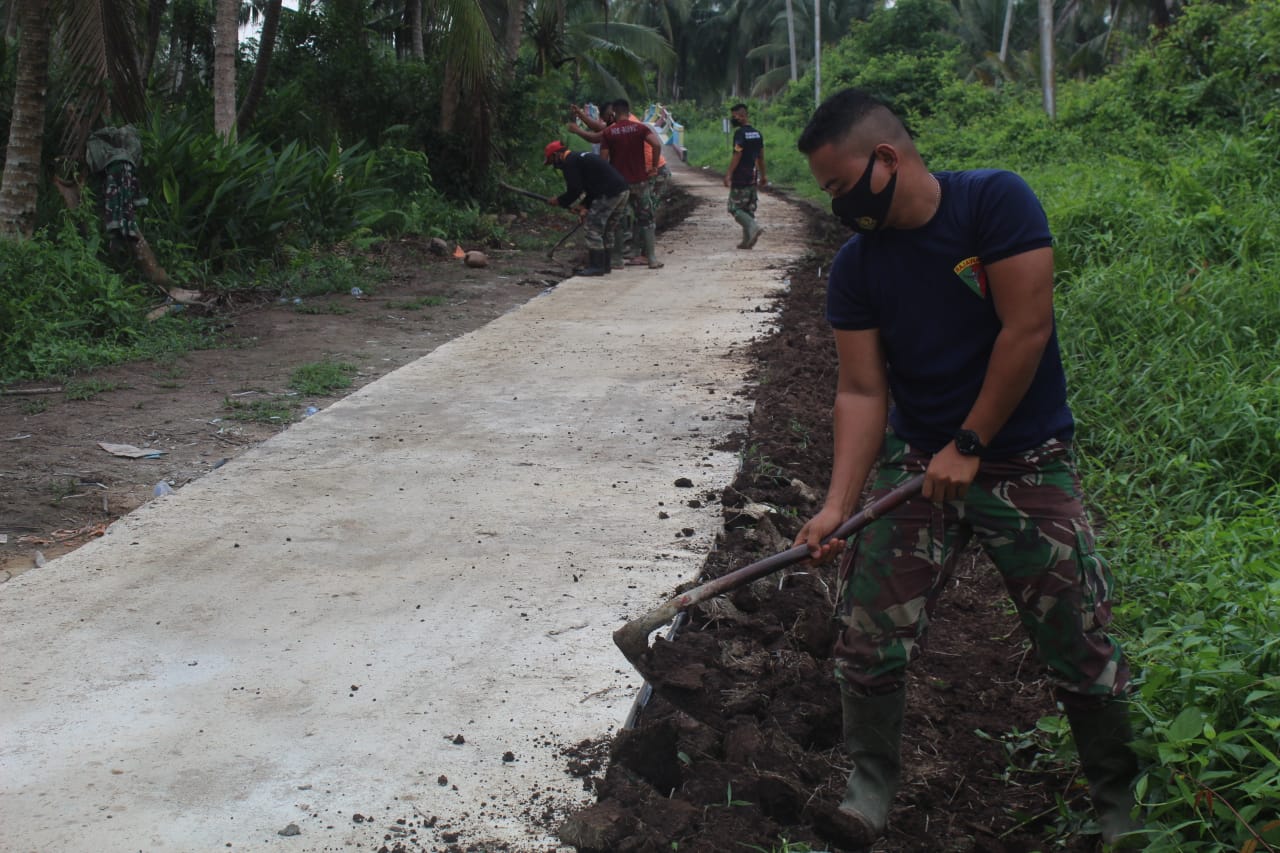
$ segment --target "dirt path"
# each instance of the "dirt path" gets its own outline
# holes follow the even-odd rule
[[[337,397],[300,397],[288,387],[292,372],[302,365],[328,360],[354,366],[352,391],[521,305],[568,275],[571,251],[560,251],[557,260],[548,260],[544,251],[486,247],[494,262],[489,269],[469,269],[457,260],[433,255],[424,240],[391,243],[374,259],[386,265],[389,278],[360,299],[345,293],[277,304],[247,304],[231,315],[220,347],[188,353],[165,363],[133,363],[98,371],[63,382],[30,383],[16,390],[57,387],[57,392],[0,395],[0,539],[0,580],[25,572],[100,535],[109,523],[151,499],[161,479],[178,489],[280,431],[309,407],[325,408]],[[98,446],[99,441],[159,450],[164,454],[151,460],[115,457]],[[555,240],[555,219],[525,225],[531,236],[542,236],[549,247]],[[279,411],[286,421],[269,419]],[[262,406],[281,398],[283,405]]]
[[[400,368],[115,523],[106,535],[0,586],[0,637],[9,661],[0,677],[7,714],[0,722],[0,757],[6,789],[0,811],[9,846],[22,850],[339,848],[398,843],[546,850],[563,815],[589,796],[564,754],[611,731],[625,715],[640,681],[611,646],[610,633],[638,600],[646,604],[698,570],[720,524],[714,503],[739,466],[735,441],[750,412],[748,345],[769,328],[768,301],[802,250],[802,218],[775,202],[767,247],[738,252],[719,183],[689,175],[700,203],[682,226],[662,236],[666,270],[630,269],[601,280],[573,279]],[[142,445],[164,437],[134,432],[116,439]],[[156,470],[148,467],[132,488],[146,489]]]

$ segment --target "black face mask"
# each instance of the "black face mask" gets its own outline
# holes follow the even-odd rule
[[[885,188],[878,193],[872,192],[870,188],[876,155],[873,150],[866,169],[855,185],[843,194],[832,199],[831,208],[834,215],[844,224],[858,233],[871,233],[880,229],[889,210],[896,185],[897,172],[893,174]]]
[[[741,119],[737,117],[731,117],[731,123],[736,126],[742,127],[746,124],[745,120]]]

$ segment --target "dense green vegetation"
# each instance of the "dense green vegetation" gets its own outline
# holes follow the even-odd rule
[[[727,92],[776,99],[778,126],[792,129],[802,121],[813,79],[815,35],[827,46],[827,88],[849,82],[852,55],[871,56],[877,78],[904,94],[925,83],[966,79],[1000,87],[1035,80],[1037,47],[1034,3],[991,0],[913,0],[877,16],[878,0],[745,0],[513,2],[323,0],[285,9],[280,0],[69,1],[46,8],[41,0],[0,0],[0,132],[6,140],[0,195],[0,231],[28,242],[0,241],[1,284],[0,383],[57,374],[208,340],[208,329],[175,317],[153,326],[142,318],[164,293],[144,281],[127,248],[94,237],[95,217],[73,214],[68,224],[65,199],[80,194],[82,205],[98,212],[105,196],[101,174],[86,169],[85,142],[100,126],[132,124],[141,132],[139,224],[162,270],[180,286],[212,294],[243,290],[290,293],[299,281],[315,288],[319,269],[352,286],[370,269],[326,258],[326,248],[340,241],[358,249],[395,234],[435,235],[479,244],[503,236],[490,210],[499,176],[545,191],[556,183],[537,158],[542,144],[560,133],[568,103],[628,96],[639,105],[653,98],[680,104],[675,111],[695,132]],[[1146,25],[1169,15],[1169,5],[1104,7],[1059,0],[1056,41],[1071,73],[1095,73],[1141,44]],[[237,19],[262,25],[240,44],[230,37]],[[781,162],[774,177],[800,182],[801,164]]]
[[[1055,118],[1046,116],[1036,75],[1035,4],[902,0],[895,5],[832,3],[822,87],[866,86],[903,110],[932,168],[1005,167],[1021,172],[1042,197],[1057,239],[1059,325],[1078,417],[1082,468],[1122,590],[1118,625],[1139,673],[1140,749],[1148,765],[1140,786],[1153,828],[1152,851],[1280,849],[1280,476],[1280,3],[1269,0],[1150,5],[1058,3],[1061,64]],[[501,162],[529,187],[552,189],[556,180],[539,166],[541,143],[554,136],[567,100],[626,93],[639,103],[649,85],[685,124],[691,163],[723,170],[731,155],[719,121],[729,105],[754,88],[753,120],[766,136],[770,179],[819,200],[794,140],[813,105],[813,67],[802,60],[796,83],[787,85],[786,28],[780,4],[621,4],[606,47],[592,10],[528,3],[516,55],[467,91],[477,100],[449,130],[441,123],[447,88],[434,65],[412,60],[401,23],[357,2],[311,6],[284,16],[273,71],[251,130],[231,141],[210,131],[208,63],[183,66],[184,58],[208,56],[209,10],[197,3],[174,4],[164,21],[172,52],[158,58],[144,140],[142,225],[169,273],[186,286],[302,294],[347,288],[373,274],[358,262],[323,250],[340,239],[359,246],[399,232],[485,240],[501,232],[484,208]],[[149,325],[141,317],[156,292],[107,248],[94,213],[62,210],[46,174],[37,234],[30,240],[0,239],[0,382],[76,371],[115,359],[147,357],[208,341],[209,326],[174,315]],[[9,127],[17,51],[12,41],[0,57],[0,126]],[[795,0],[799,44],[812,44],[812,7]],[[1005,8],[1013,9],[1011,43],[1002,61],[996,53]],[[52,116],[45,146],[52,156],[64,129]],[[449,57],[453,49],[439,26],[426,39]],[[1145,32],[1162,10],[1176,13],[1167,29]],[[242,53],[242,87],[257,54]]]
[[[1095,80],[1062,82],[1056,121],[1046,118],[1036,89],[974,85],[930,50],[873,56],[874,44],[848,39],[829,56],[832,79],[877,90],[905,111],[931,168],[1005,167],[1020,171],[1040,194],[1055,232],[1059,323],[1078,420],[1082,470],[1120,586],[1118,624],[1139,675],[1140,749],[1148,768],[1139,786],[1154,828],[1151,851],[1211,851],[1280,848],[1280,460],[1280,88],[1280,6],[1272,2],[1192,4],[1156,44]],[[813,95],[802,86],[753,113],[766,137],[770,178],[816,200],[821,198],[793,144]],[[727,142],[716,126],[690,136],[691,162],[727,165]],[[871,27],[898,14],[891,10],[872,15]],[[920,31],[924,45],[937,36]]]

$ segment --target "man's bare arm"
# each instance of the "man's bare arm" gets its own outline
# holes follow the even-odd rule
[[[804,527],[796,537],[795,544],[806,544],[814,558],[823,560],[838,552],[844,543],[836,541],[820,547],[820,541],[836,529],[857,507],[865,482],[883,443],[889,398],[884,356],[878,329],[853,331],[835,331],[835,340],[840,363],[833,414],[833,457],[831,478],[824,506]]]
[[[602,142],[603,138],[603,132],[591,130],[585,130],[576,123],[570,122],[565,125],[567,130],[595,144]]]
[[[653,152],[652,159],[653,167],[647,171],[650,177],[657,175],[658,164],[662,154],[662,144],[661,139],[653,129],[649,127],[645,140],[646,143]]]
[[[1053,331],[1053,257],[1051,248],[1046,247],[1018,254],[987,266],[986,271],[990,298],[1002,326],[997,335],[978,397],[962,424],[962,428],[973,430],[984,444],[989,443],[1005,424],[1029,389]],[[924,495],[932,500],[945,501],[963,497],[978,470],[980,459],[960,455],[952,442],[935,456],[926,474]]]

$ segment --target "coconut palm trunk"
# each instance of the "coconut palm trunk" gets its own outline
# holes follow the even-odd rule
[[[3,173],[0,177],[0,235],[15,237],[30,237],[34,229],[41,164],[41,153],[45,120],[50,43],[49,0],[20,0],[17,4],[20,30],[16,72],[15,93]]]
[[[153,68],[161,34],[164,12],[167,5],[167,0],[148,0],[146,22],[146,43],[144,48],[143,65],[141,72],[144,80],[149,80]]]
[[[1039,11],[1042,89],[1044,109],[1051,119],[1056,116],[1055,95],[1054,29],[1053,0],[1039,0]]]
[[[786,0],[785,8],[787,24],[790,68],[790,80],[794,82],[798,79],[797,62],[797,55],[795,26],[792,0]]]
[[[1000,63],[1003,64],[1007,61],[1009,43],[1012,26],[1012,20],[1015,0],[1007,0],[1002,32],[1001,42],[998,55]]]
[[[410,31],[410,45],[411,55],[414,60],[421,61],[425,58],[425,50],[423,16],[423,5],[422,0],[408,0],[406,7],[407,24]]]
[[[505,56],[506,68],[508,75],[514,72],[523,31],[525,4],[524,0],[507,0],[507,11],[503,36],[503,48]]]
[[[259,50],[253,73],[244,99],[236,116],[236,124],[239,134],[244,135],[252,121],[264,91],[278,30],[282,7],[282,0],[268,0],[263,19],[263,25],[259,41]]]
[[[230,137],[234,134],[236,125],[236,70],[235,65],[238,41],[238,24],[239,0],[216,0],[214,36],[214,73],[213,77],[214,129],[219,136]]]

